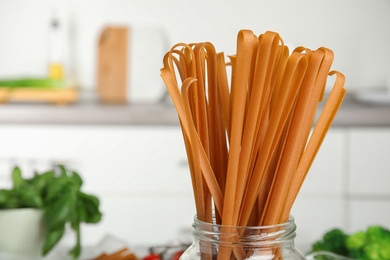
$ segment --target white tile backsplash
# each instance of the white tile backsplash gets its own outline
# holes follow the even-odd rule
[[[317,155],[301,189],[300,193],[307,194],[321,194],[325,195],[334,194],[342,194],[344,186],[344,179],[343,172],[345,171],[346,149],[347,149],[345,141],[346,135],[347,135],[346,130],[339,128],[329,131]]]
[[[351,130],[350,139],[350,156],[349,185],[349,192],[352,194],[367,194],[390,195],[390,131],[386,128],[372,128],[368,129],[355,129]]]
[[[344,202],[341,196],[332,198],[320,197],[312,197],[300,196],[294,204],[291,214],[294,216],[297,227],[297,231],[296,244],[298,249],[302,251],[302,253],[306,253],[311,249],[310,245],[315,241],[319,240],[323,236],[325,231],[329,230],[336,227],[344,227]]]
[[[101,193],[100,197],[102,202],[101,208],[104,215],[102,221],[96,225],[84,225],[83,230],[83,241],[87,244],[96,244],[107,234],[108,234],[126,241],[130,247],[165,245],[175,241],[185,232],[188,238],[191,238],[191,226],[195,212],[195,207],[193,197],[187,194],[165,195],[161,193],[158,197],[154,194],[137,196],[124,194],[116,195]]]
[[[349,228],[350,232],[355,232],[361,230],[366,230],[367,227],[373,225],[382,225],[388,228],[390,227],[390,198],[384,199],[369,199],[362,197],[364,198],[354,198],[350,200],[350,219]]]

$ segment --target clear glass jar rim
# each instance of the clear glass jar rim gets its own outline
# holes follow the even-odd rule
[[[252,247],[277,246],[290,242],[292,242],[296,235],[295,233],[296,229],[294,218],[291,215],[288,222],[273,225],[263,226],[235,226],[221,225],[213,223],[210,223],[198,220],[195,214],[193,226],[193,237],[202,241],[206,241],[214,243],[231,245],[234,240],[234,245],[239,245]]]
[[[287,227],[295,223],[295,220],[293,216],[291,215],[290,214],[289,219],[287,222],[278,224],[263,226],[231,226],[218,224],[206,222],[198,219],[196,214],[194,217],[194,224],[197,223],[198,223],[202,226],[211,226],[219,228],[227,227],[241,229],[255,229],[253,230],[260,229],[280,229],[284,227]]]

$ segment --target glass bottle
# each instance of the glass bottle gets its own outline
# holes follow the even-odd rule
[[[64,73],[62,56],[64,40],[64,34],[59,16],[55,12],[50,22],[49,41],[50,39],[49,46],[49,61],[48,76],[49,78],[58,80],[64,78]]]
[[[199,220],[195,217],[193,225],[193,243],[181,256],[180,260],[228,260],[269,260],[273,259],[288,260],[302,260],[306,259],[295,247],[294,241],[296,228],[294,218],[290,216],[289,221],[285,223],[271,226],[248,227],[230,226],[224,226],[203,222]]]

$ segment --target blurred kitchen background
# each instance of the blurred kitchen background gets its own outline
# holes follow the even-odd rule
[[[161,0],[0,0],[0,79],[35,77],[47,77],[49,62],[60,62],[65,76],[78,86],[75,100],[48,104],[35,98],[6,99],[0,109],[0,188],[10,187],[10,169],[17,163],[27,175],[35,170],[44,170],[56,163],[63,163],[79,171],[85,181],[85,190],[98,196],[101,200],[104,217],[98,225],[82,226],[83,245],[94,245],[107,235],[119,238],[132,247],[167,244],[188,239],[195,210],[186,155],[177,116],[159,76],[163,55],[173,44],[209,41],[226,54],[235,53],[237,31],[250,28],[257,35],[269,30],[278,32],[291,48],[302,45],[312,49],[324,46],[334,50],[335,58],[332,68],[340,71],[346,75],[347,98],[319,153],[293,210],[298,226],[296,244],[304,252],[329,229],[339,227],[348,232],[354,232],[375,224],[390,226],[390,50],[390,0],[270,1],[243,0],[239,1],[205,0],[193,1]],[[107,94],[107,85],[98,87],[100,80],[110,82],[112,74],[103,79],[99,73],[107,73],[98,57],[106,57],[110,61],[110,55],[104,52],[113,50],[127,56],[123,81],[125,86],[117,103]],[[109,39],[115,35],[111,28],[127,28],[127,47],[111,45]]]

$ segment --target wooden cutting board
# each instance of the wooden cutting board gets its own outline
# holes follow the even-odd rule
[[[104,103],[127,103],[128,69],[128,46],[129,29],[126,27],[120,27],[108,26],[110,27],[105,27],[101,33],[98,43],[97,64],[97,90],[100,101]]]

